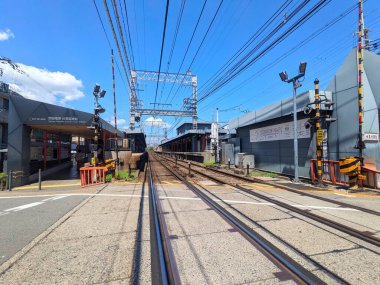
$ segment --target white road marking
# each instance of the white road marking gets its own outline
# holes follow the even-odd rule
[[[28,204],[27,204],[12,208],[4,210],[4,212],[15,212],[23,210],[29,208],[43,204],[45,202],[36,202]]]
[[[0,216],[2,216],[10,213],[8,212],[0,212]]]
[[[48,197],[52,198],[45,199],[40,202],[36,202],[40,204],[47,201],[51,201],[73,196],[92,196],[115,197],[132,197],[141,198],[141,195],[123,194],[113,194],[97,193],[99,194],[91,193],[75,193],[69,194],[64,194],[46,195],[26,196],[4,197],[0,197],[0,199],[19,198],[27,198]],[[340,207],[315,206],[313,205],[301,205],[295,204],[291,206],[302,208],[315,209],[324,210],[353,211],[361,211],[359,210],[350,208]],[[225,202],[239,204],[246,204],[264,206],[275,206],[275,203],[263,202],[244,201],[234,200],[224,200]],[[162,197],[161,195],[160,199],[188,200],[201,201],[201,198],[195,197],[186,197],[172,196]],[[29,205],[33,205],[26,208],[33,207],[35,203],[31,203],[20,207],[23,207]],[[221,199],[213,199],[214,201],[221,202]],[[148,198],[148,196],[144,194],[143,198]]]
[[[349,208],[342,208],[334,207],[318,206],[301,205],[291,205],[298,208],[302,208],[319,209],[324,209],[335,210],[352,211],[358,211],[360,210]]]

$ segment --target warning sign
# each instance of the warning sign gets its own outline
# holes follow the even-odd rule
[[[318,142],[322,142],[324,139],[324,131],[322,130],[317,130],[317,140]]]

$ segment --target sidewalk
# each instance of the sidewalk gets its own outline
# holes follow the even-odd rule
[[[0,284],[124,284],[138,280],[144,284],[150,283],[150,255],[148,198],[143,198],[140,210],[141,195],[147,195],[147,189],[142,194],[141,183],[132,185],[117,185],[111,184],[104,188],[100,193],[88,198],[37,238],[29,251],[24,247],[25,255],[20,252],[6,264],[0,267],[0,272],[6,270],[4,274],[0,276]],[[139,224],[139,216],[143,222]]]

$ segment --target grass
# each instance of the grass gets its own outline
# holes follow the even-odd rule
[[[278,176],[278,174],[270,172],[266,172],[258,170],[254,170],[250,172],[251,177],[252,176],[259,177],[267,177],[274,178]]]
[[[115,179],[120,180],[130,181],[135,179],[136,178],[136,174],[135,171],[132,171],[130,176],[127,171],[117,171],[119,172],[115,172]]]
[[[203,162],[203,165],[206,166],[214,166],[215,164],[215,162],[213,161],[207,161]]]

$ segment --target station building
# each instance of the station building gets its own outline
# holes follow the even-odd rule
[[[72,166],[72,153],[79,149],[85,154],[87,159],[90,160],[91,147],[93,143],[94,131],[88,127],[92,125],[93,114],[27,99],[9,89],[9,85],[5,83],[0,83],[0,138],[1,144],[0,171],[8,173],[11,169],[17,175],[13,183],[15,186],[25,184],[36,180],[40,168],[43,177],[66,171]],[[146,148],[145,137],[141,132],[127,133],[117,130],[119,150],[142,151]],[[104,156],[111,156],[115,146],[115,129],[111,124],[101,119],[103,135],[99,140],[105,152]]]
[[[262,169],[290,175],[294,175],[293,123],[293,98],[288,98],[261,109],[249,113],[229,121],[228,128],[236,131],[236,138],[234,142],[238,141],[239,148],[231,155],[231,159],[238,159],[237,152],[254,154],[256,167]],[[338,160],[346,157],[358,155],[358,150],[354,148],[358,139],[358,103],[357,50],[353,49],[345,60],[329,83],[325,91],[320,92],[336,103],[330,108],[323,108],[336,120],[323,124],[325,138],[323,148],[323,156],[325,160]],[[364,162],[366,166],[375,169],[380,169],[379,128],[380,82],[380,55],[364,50],[364,59],[363,89],[364,97],[363,103],[364,109],[364,139],[366,146],[364,153]],[[310,160],[316,158],[316,152],[315,133],[313,128],[305,128],[305,124],[309,116],[303,113],[305,105],[314,101],[314,91],[309,91],[298,95],[297,100],[299,175],[310,178]],[[232,142],[227,140],[227,144]]]
[[[198,158],[197,160],[201,162],[208,161],[214,159],[214,146],[212,142],[212,138],[211,131],[212,123],[198,123],[196,131],[193,128],[193,123],[185,122],[176,128],[177,136],[171,139],[163,141],[160,147],[162,151],[166,152],[187,153],[191,153]],[[219,130],[219,136],[225,135],[227,131],[223,130]]]

